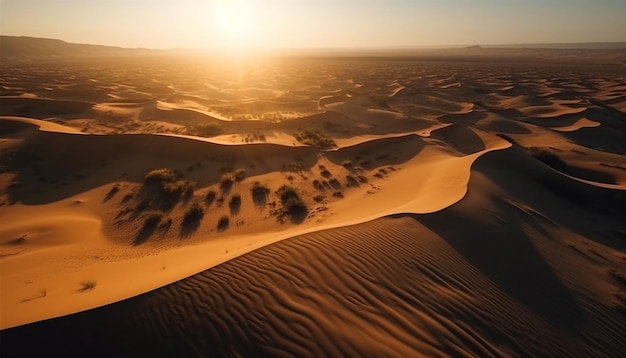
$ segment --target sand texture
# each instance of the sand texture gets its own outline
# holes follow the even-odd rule
[[[624,51],[468,49],[405,56],[290,56],[232,60],[153,53],[131,56],[61,59],[10,58],[0,67],[0,356],[377,356],[493,356],[626,357],[623,333],[626,322],[626,72]],[[92,56],[107,48],[84,48]]]

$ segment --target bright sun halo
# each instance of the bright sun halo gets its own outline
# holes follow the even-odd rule
[[[215,17],[220,27],[230,35],[242,35],[248,32],[252,24],[252,13],[249,2],[244,0],[219,0],[216,2]]]

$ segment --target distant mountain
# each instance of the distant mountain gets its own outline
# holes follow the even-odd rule
[[[525,48],[532,49],[552,49],[589,50],[605,50],[626,49],[626,42],[593,42],[589,43],[553,43],[535,44],[531,43],[527,44],[512,44],[490,45],[483,45],[482,48],[516,48],[521,49]]]
[[[137,49],[131,49],[118,47],[98,45],[80,44],[69,43],[61,40],[29,37],[0,36],[0,56],[3,60],[14,59],[22,59],[26,58],[39,59],[83,58],[100,57],[111,57],[128,56],[145,55],[157,52],[159,50]]]

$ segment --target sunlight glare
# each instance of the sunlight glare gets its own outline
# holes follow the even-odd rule
[[[218,23],[222,29],[226,31],[230,35],[242,35],[246,33],[251,29],[253,17],[252,16],[251,5],[249,1],[243,0],[218,0],[216,3],[215,16]]]

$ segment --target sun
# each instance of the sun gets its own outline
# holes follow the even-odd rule
[[[216,1],[215,16],[217,22],[221,28],[223,30],[229,35],[246,35],[251,29],[253,21],[252,11],[250,1],[242,0],[220,0]]]

